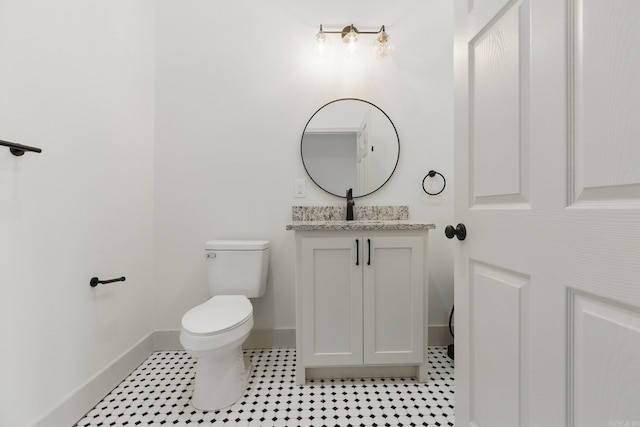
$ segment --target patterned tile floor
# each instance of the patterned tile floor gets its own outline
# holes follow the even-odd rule
[[[195,410],[189,403],[193,388],[194,360],[183,351],[155,352],[140,366],[77,423],[77,427],[92,426],[267,426],[454,426],[453,366],[446,355],[446,347],[429,347],[430,381],[425,384],[417,383],[415,379],[311,380],[304,386],[295,385],[295,349],[246,350],[245,354],[251,357],[254,369],[246,394],[237,403],[223,410],[204,412]]]

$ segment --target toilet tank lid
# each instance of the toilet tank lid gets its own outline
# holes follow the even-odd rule
[[[205,249],[208,250],[263,250],[269,248],[269,241],[263,240],[210,240],[205,243]]]

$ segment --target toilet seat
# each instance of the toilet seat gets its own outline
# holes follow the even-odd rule
[[[188,311],[182,318],[182,329],[191,335],[198,336],[210,336],[223,334],[239,327],[252,320],[252,306],[248,298],[242,295],[219,295],[211,298],[206,302],[195,307]]]

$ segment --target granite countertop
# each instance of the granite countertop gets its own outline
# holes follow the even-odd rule
[[[300,231],[311,231],[360,230],[426,230],[435,228],[435,224],[405,220],[357,220],[353,221],[337,220],[330,220],[326,221],[293,221],[285,227],[287,230]]]
[[[435,228],[435,224],[408,220],[408,206],[354,206],[354,221],[345,221],[346,208],[342,206],[294,206],[292,210],[292,222],[286,226],[286,230],[304,231],[364,230],[426,230]]]

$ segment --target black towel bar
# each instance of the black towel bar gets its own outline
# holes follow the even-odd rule
[[[127,279],[124,276],[119,278],[114,279],[101,281],[98,277],[92,277],[90,281],[90,285],[91,287],[95,287],[99,284],[106,284],[115,282],[124,281]]]
[[[0,145],[4,146],[9,147],[12,154],[16,156],[23,156],[26,151],[40,153],[43,151],[40,148],[29,146],[11,142],[0,140]]]

